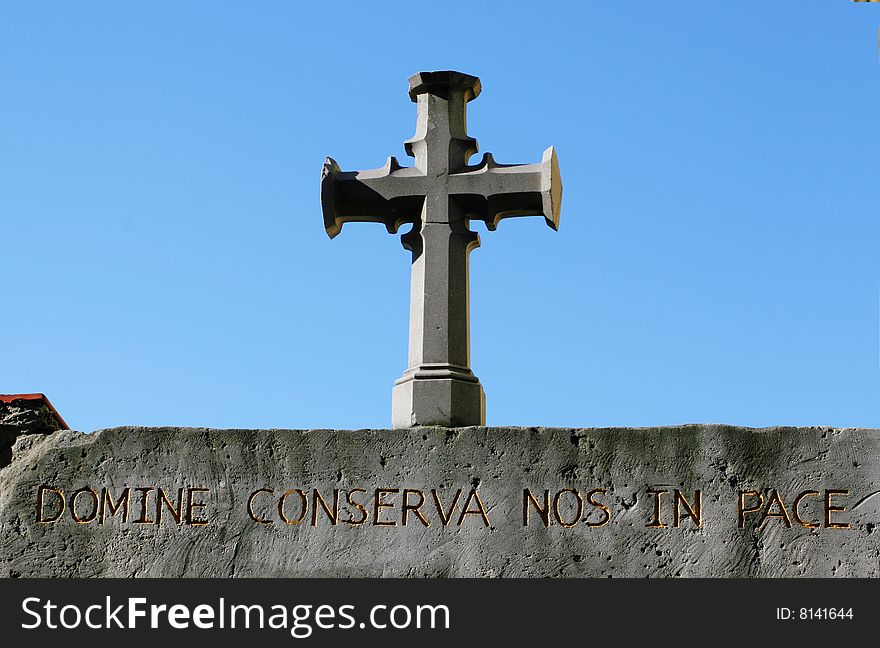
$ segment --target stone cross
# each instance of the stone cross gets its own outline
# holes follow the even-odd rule
[[[523,165],[498,165],[488,152],[477,165],[468,166],[468,158],[477,151],[477,142],[466,133],[466,104],[481,93],[479,78],[454,71],[421,72],[409,78],[409,96],[418,106],[416,134],[404,143],[406,153],[415,158],[415,166],[403,168],[393,156],[379,169],[343,172],[335,161],[327,157],[322,170],[321,197],[325,229],[332,239],[346,222],[380,222],[393,234],[405,223],[414,227],[400,238],[404,247],[412,252],[408,368],[396,382],[392,394],[392,427],[396,429],[422,425],[460,426],[485,425],[485,396],[480,382],[470,369],[469,315],[469,252],[480,246],[480,236],[469,228],[469,219],[479,219],[493,231],[501,219],[514,216],[542,215],[555,231],[559,223],[562,188],[557,159],[553,147],[547,148],[540,163]]]

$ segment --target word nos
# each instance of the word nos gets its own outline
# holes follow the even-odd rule
[[[366,524],[381,527],[407,526],[410,521],[429,527],[433,518],[444,527],[451,525],[461,526],[469,516],[476,516],[486,528],[491,526],[488,510],[476,488],[472,488],[464,499],[460,487],[451,497],[442,495],[437,489],[430,489],[428,498],[425,491],[415,488],[376,488],[372,489],[356,488],[346,490],[332,489],[332,498],[327,490],[323,495],[318,488],[312,488],[309,493],[298,487],[279,492],[267,487],[254,490],[247,499],[247,513],[254,522],[264,525],[281,524],[289,526],[298,525],[308,520],[307,525],[317,526],[319,518],[326,519],[334,527],[340,523],[353,527]]]
[[[141,487],[125,487],[115,494],[104,486],[100,490],[85,486],[67,494],[60,488],[42,484],[38,489],[36,501],[36,521],[40,524],[52,524],[68,516],[75,522],[82,525],[93,523],[103,525],[107,519],[118,515],[124,524],[137,510],[138,518],[130,520],[132,524],[160,525],[163,521],[172,521],[178,525],[203,526],[209,524],[205,509],[207,505],[202,498],[211,491],[207,488],[189,487],[179,487],[175,496],[159,486]]]
[[[564,488],[556,491],[551,501],[550,489],[544,489],[542,496],[538,497],[527,488],[523,490],[522,507],[522,526],[527,527],[530,523],[530,512],[534,512],[545,527],[549,528],[552,522],[566,528],[570,528],[581,522],[592,529],[604,526],[610,522],[612,514],[608,506],[595,498],[607,494],[608,490],[604,488],[594,488],[582,495],[578,489],[572,488]],[[600,512],[598,519],[593,519],[590,515],[596,511]]]

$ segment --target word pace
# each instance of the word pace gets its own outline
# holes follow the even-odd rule
[[[745,528],[747,520],[754,519],[758,530],[772,519],[788,529],[795,525],[809,529],[851,529],[850,523],[841,519],[841,515],[847,512],[847,508],[840,500],[850,494],[849,489],[826,489],[822,492],[814,489],[803,490],[789,500],[791,504],[787,506],[783,495],[778,489],[770,488],[763,492],[752,489],[740,491],[738,503],[738,527]]]

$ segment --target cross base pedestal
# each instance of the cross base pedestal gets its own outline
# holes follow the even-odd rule
[[[395,383],[392,393],[392,429],[398,429],[429,425],[449,427],[485,426],[485,394],[479,381],[469,369],[447,365],[422,365],[414,369],[409,369]]]

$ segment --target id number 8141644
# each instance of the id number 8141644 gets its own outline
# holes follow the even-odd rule
[[[779,620],[850,620],[854,619],[853,608],[820,607],[812,608],[806,607],[796,608],[780,607],[776,609],[776,618]]]

